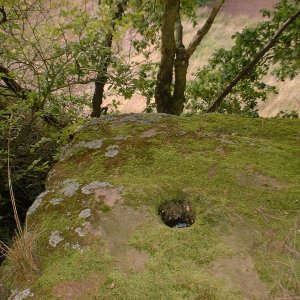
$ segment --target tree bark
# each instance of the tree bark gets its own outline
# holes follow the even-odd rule
[[[103,110],[102,106],[104,93],[104,88],[107,82],[108,78],[108,69],[111,62],[112,54],[112,50],[113,32],[115,31],[116,23],[117,21],[121,20],[123,16],[127,6],[129,0],[124,0],[119,2],[118,2],[116,11],[112,19],[112,28],[110,32],[106,35],[102,44],[102,47],[106,49],[106,52],[100,59],[101,70],[97,72],[97,76],[95,82],[95,88],[92,100],[92,112],[91,117],[99,118]],[[101,1],[98,2],[101,4]]]
[[[172,100],[172,110],[168,113],[179,115],[183,112],[185,99],[185,94],[189,61],[198,46],[209,31],[212,25],[224,2],[224,0],[217,0],[214,4],[210,14],[202,28],[198,30],[192,41],[186,49],[182,41],[182,27],[180,15],[180,10],[178,11],[176,25],[175,29],[176,45],[175,73],[175,81],[174,94]]]
[[[160,65],[158,74],[155,92],[155,100],[157,108],[157,113],[172,113],[172,88],[173,70],[176,51],[176,47],[174,33],[176,18],[180,3],[180,0],[166,0],[163,17],[161,31],[161,38],[162,44]]]
[[[155,100],[158,112],[161,112],[176,115],[180,115],[183,111],[185,99],[185,93],[188,67],[189,65],[189,61],[196,49],[210,29],[220,9],[224,2],[224,0],[216,0],[216,1],[210,14],[202,28],[198,30],[187,49],[185,47],[182,41],[183,32],[180,14],[180,0],[166,0],[166,1],[161,32],[162,46],[162,53],[155,94]],[[172,86],[173,72],[175,72],[175,79],[174,92],[172,95]]]
[[[300,9],[299,11],[287,20],[282,26],[273,36],[269,41],[255,56],[252,61],[249,62],[238,74],[225,88],[219,95],[210,107],[208,108],[207,113],[210,113],[215,112],[220,105],[224,99],[240,81],[249,75],[253,69],[257,64],[270,49],[275,45],[282,34],[289,25],[296,21],[296,20],[300,15]]]
[[[171,113],[175,115],[180,115],[183,111],[185,99],[186,80],[189,63],[190,56],[189,56],[185,47],[183,43],[183,27],[181,22],[180,9],[178,9],[176,22],[175,27],[176,54],[174,65],[175,69],[175,79],[174,92],[172,100],[172,109]]]

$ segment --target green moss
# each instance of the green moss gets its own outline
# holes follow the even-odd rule
[[[126,206],[145,207],[150,215],[149,221],[137,228],[127,241],[130,245],[149,254],[150,258],[144,272],[123,274],[103,253],[101,240],[94,241],[97,247],[92,247],[82,255],[75,251],[48,248],[49,233],[53,230],[60,230],[68,242],[75,242],[77,237],[67,229],[81,224],[77,214],[86,207],[98,212],[94,218],[109,217],[110,208],[95,202],[93,195],[84,195],[79,192],[73,197],[67,199],[58,207],[42,206],[42,211],[32,219],[47,233],[41,243],[43,272],[41,277],[33,287],[39,292],[45,291],[49,294],[52,287],[59,282],[59,278],[66,280],[85,277],[91,271],[104,272],[108,278],[94,299],[240,299],[241,295],[208,272],[209,264],[221,258],[247,253],[254,259],[256,271],[274,294],[280,294],[278,282],[292,293],[300,294],[289,275],[283,281],[280,274],[292,274],[287,267],[294,260],[293,275],[300,277],[300,266],[285,246],[294,241],[292,249],[299,252],[300,242],[298,232],[292,240],[291,232],[297,232],[299,209],[300,177],[299,142],[300,120],[263,120],[213,114],[193,117],[164,117],[155,124],[144,125],[131,123],[113,125],[109,122],[85,129],[76,136],[77,140],[91,141],[100,138],[106,141],[101,149],[82,153],[59,164],[59,180],[74,178],[83,185],[96,180],[108,182],[118,187],[123,187],[122,195]],[[169,228],[161,222],[157,213],[159,205],[176,194],[191,201],[197,213],[195,225],[181,230]],[[118,145],[119,154],[112,159],[105,156],[106,148],[111,145]],[[153,128],[157,128],[157,134],[150,137],[142,137],[140,133]],[[226,241],[232,237],[238,240],[238,246],[233,246]],[[113,140],[118,135],[131,136],[125,140]],[[239,234],[231,232],[232,228],[241,228],[245,231]],[[242,240],[245,232],[249,233],[249,241]],[[110,288],[113,282],[116,287]],[[254,239],[250,234],[256,234]]]
[[[222,282],[216,279],[210,275],[199,270],[197,271],[188,264],[184,263],[176,264],[168,263],[163,265],[153,262],[148,265],[147,270],[142,273],[125,275],[118,272],[112,272],[106,285],[99,291],[98,295],[99,299],[103,298],[122,299],[204,299],[208,300],[227,299],[242,299],[239,293],[233,289],[228,287]],[[110,291],[109,287],[112,282],[118,287]]]
[[[82,254],[79,250],[68,249],[64,250],[62,249],[49,256],[45,257],[42,267],[42,276],[37,280],[33,286],[33,290],[38,291],[35,295],[36,299],[50,299],[53,288],[58,284],[65,281],[69,281],[84,279],[97,272],[101,274],[106,274],[111,266],[112,260],[110,256],[95,244],[92,248],[86,248]],[[98,252],[98,256],[94,254]]]

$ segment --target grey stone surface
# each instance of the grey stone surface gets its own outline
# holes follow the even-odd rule
[[[81,227],[79,227],[74,230],[80,237],[84,237],[85,235],[83,232]]]
[[[94,192],[95,189],[102,188],[113,187],[112,185],[106,182],[103,182],[96,181],[92,182],[86,185],[81,189],[82,193],[86,194],[90,194]]]
[[[84,209],[84,210],[80,212],[79,217],[82,218],[87,218],[91,216],[91,209],[87,208],[88,209]]]
[[[115,141],[119,141],[126,140],[132,136],[126,135],[118,135],[120,136],[116,136],[114,139]]]
[[[63,200],[62,198],[54,198],[50,200],[50,203],[54,205],[56,205],[60,204]]]
[[[86,147],[90,149],[97,149],[101,148],[103,144],[103,140],[93,140],[95,141],[86,142],[84,145],[84,147]]]
[[[33,292],[32,294],[30,288],[25,289],[20,291],[16,290],[13,291],[11,296],[10,296],[8,300],[21,300],[25,299],[29,297],[33,297]]]
[[[49,172],[47,176],[47,179],[45,180],[49,181],[56,175],[56,171],[53,167]]]
[[[70,197],[74,195],[77,191],[79,189],[80,185],[79,183],[73,180],[69,179],[63,181],[61,185],[62,186],[61,191],[65,196]]]
[[[101,139],[98,140],[90,141],[89,142],[81,141],[75,144],[71,144],[64,147],[62,152],[63,152],[60,158],[60,161],[64,161],[65,159],[69,158],[73,155],[76,154],[76,150],[81,149],[79,148],[97,149],[101,148],[103,144],[103,140]]]
[[[81,252],[79,253],[83,253],[84,249],[80,246],[79,242],[76,242],[76,244],[72,245],[72,249],[77,250],[78,250]]]
[[[51,232],[51,235],[49,239],[49,243],[52,247],[56,247],[60,242],[64,240],[65,239],[61,236],[59,231],[57,230]]]
[[[117,145],[113,145],[106,148],[106,150],[107,150],[105,154],[106,157],[112,158],[118,155],[119,151],[118,148],[120,147]]]
[[[37,209],[41,204],[44,197],[45,196],[51,191],[47,190],[43,192],[42,192],[35,200],[28,210],[27,213],[27,215],[30,215],[36,211]]]

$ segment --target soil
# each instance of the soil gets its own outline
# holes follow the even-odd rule
[[[94,274],[88,278],[83,280],[71,281],[64,282],[54,288],[53,293],[53,295],[59,298],[60,299],[69,300],[82,299],[86,299],[87,296],[92,295],[97,291],[104,282],[105,281],[105,277],[103,275],[99,274]]]
[[[255,172],[251,174],[244,174],[242,173],[238,174],[238,178],[240,182],[241,185],[246,186],[252,186],[265,189],[277,190],[281,188],[282,186],[281,184],[276,178]]]

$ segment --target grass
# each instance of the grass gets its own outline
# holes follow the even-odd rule
[[[28,281],[33,281],[38,274],[39,270],[39,263],[37,255],[37,242],[40,235],[40,231],[35,228],[28,228],[27,223],[23,229],[21,233],[16,233],[14,237],[10,246],[0,242],[0,252],[2,252],[5,257],[5,261],[2,267],[2,278],[5,282],[21,280]]]
[[[13,210],[15,222],[16,222],[16,233],[12,240],[12,244],[8,245],[1,241],[0,242],[0,252],[5,258],[4,266],[2,268],[1,277],[6,282],[18,280],[30,281],[34,280],[39,270],[38,266],[37,247],[37,241],[40,236],[41,231],[34,226],[28,227],[27,218],[26,219],[23,228],[18,215],[15,197],[12,184],[10,149],[11,137],[11,120],[13,119],[13,115],[11,115],[8,137],[7,152],[7,177],[11,202]]]
[[[299,287],[300,265],[298,257],[300,248],[299,231],[299,133],[300,125],[299,120],[274,119],[266,120],[214,114],[194,117],[164,117],[156,124],[150,125],[157,129],[157,134],[147,138],[141,136],[141,132],[149,129],[149,125],[126,125],[125,130],[132,136],[126,140],[115,141],[114,137],[124,130],[120,127],[115,132],[111,123],[106,124],[106,131],[99,134],[97,130],[86,129],[78,133],[77,140],[105,138],[105,145],[101,148],[58,163],[55,167],[60,181],[71,178],[82,184],[75,196],[63,197],[56,186],[57,178],[51,179],[48,185],[55,190],[46,195],[41,206],[36,213],[30,216],[30,222],[38,224],[43,233],[38,240],[41,273],[31,286],[36,299],[56,299],[53,295],[53,289],[75,280],[83,281],[95,273],[104,278],[98,289],[89,299],[137,299],[164,299],[244,299],[245,287],[232,284],[226,280],[237,270],[227,264],[222,273],[227,275],[221,279],[214,273],[215,263],[225,261],[240,263],[241,257],[246,257],[247,267],[252,273],[238,273],[239,277],[248,282],[249,277],[264,283],[270,297],[300,295]],[[96,180],[108,182],[117,187],[123,187],[122,194],[125,204],[136,209],[144,208],[149,217],[129,235],[128,245],[150,256],[143,272],[122,271],[113,257],[106,250],[104,239],[91,233],[81,238],[73,230],[82,226],[83,221],[77,217],[83,208],[91,208],[92,216],[88,219],[94,231],[101,229],[102,220],[114,215],[114,209],[108,209],[96,201],[94,195],[85,195],[80,192],[81,186]],[[191,202],[196,212],[196,221],[191,227],[179,230],[167,227],[159,220],[158,211],[159,205],[173,196],[180,195]],[[52,230],[59,230],[65,240],[55,248],[49,246],[48,240]],[[117,160],[105,157],[106,146],[119,144]],[[73,245],[79,242],[84,249],[83,253],[70,247],[64,247],[65,243]],[[48,202],[54,197],[64,198],[63,202],[55,207]],[[250,290],[255,291],[257,287],[255,282]]]

